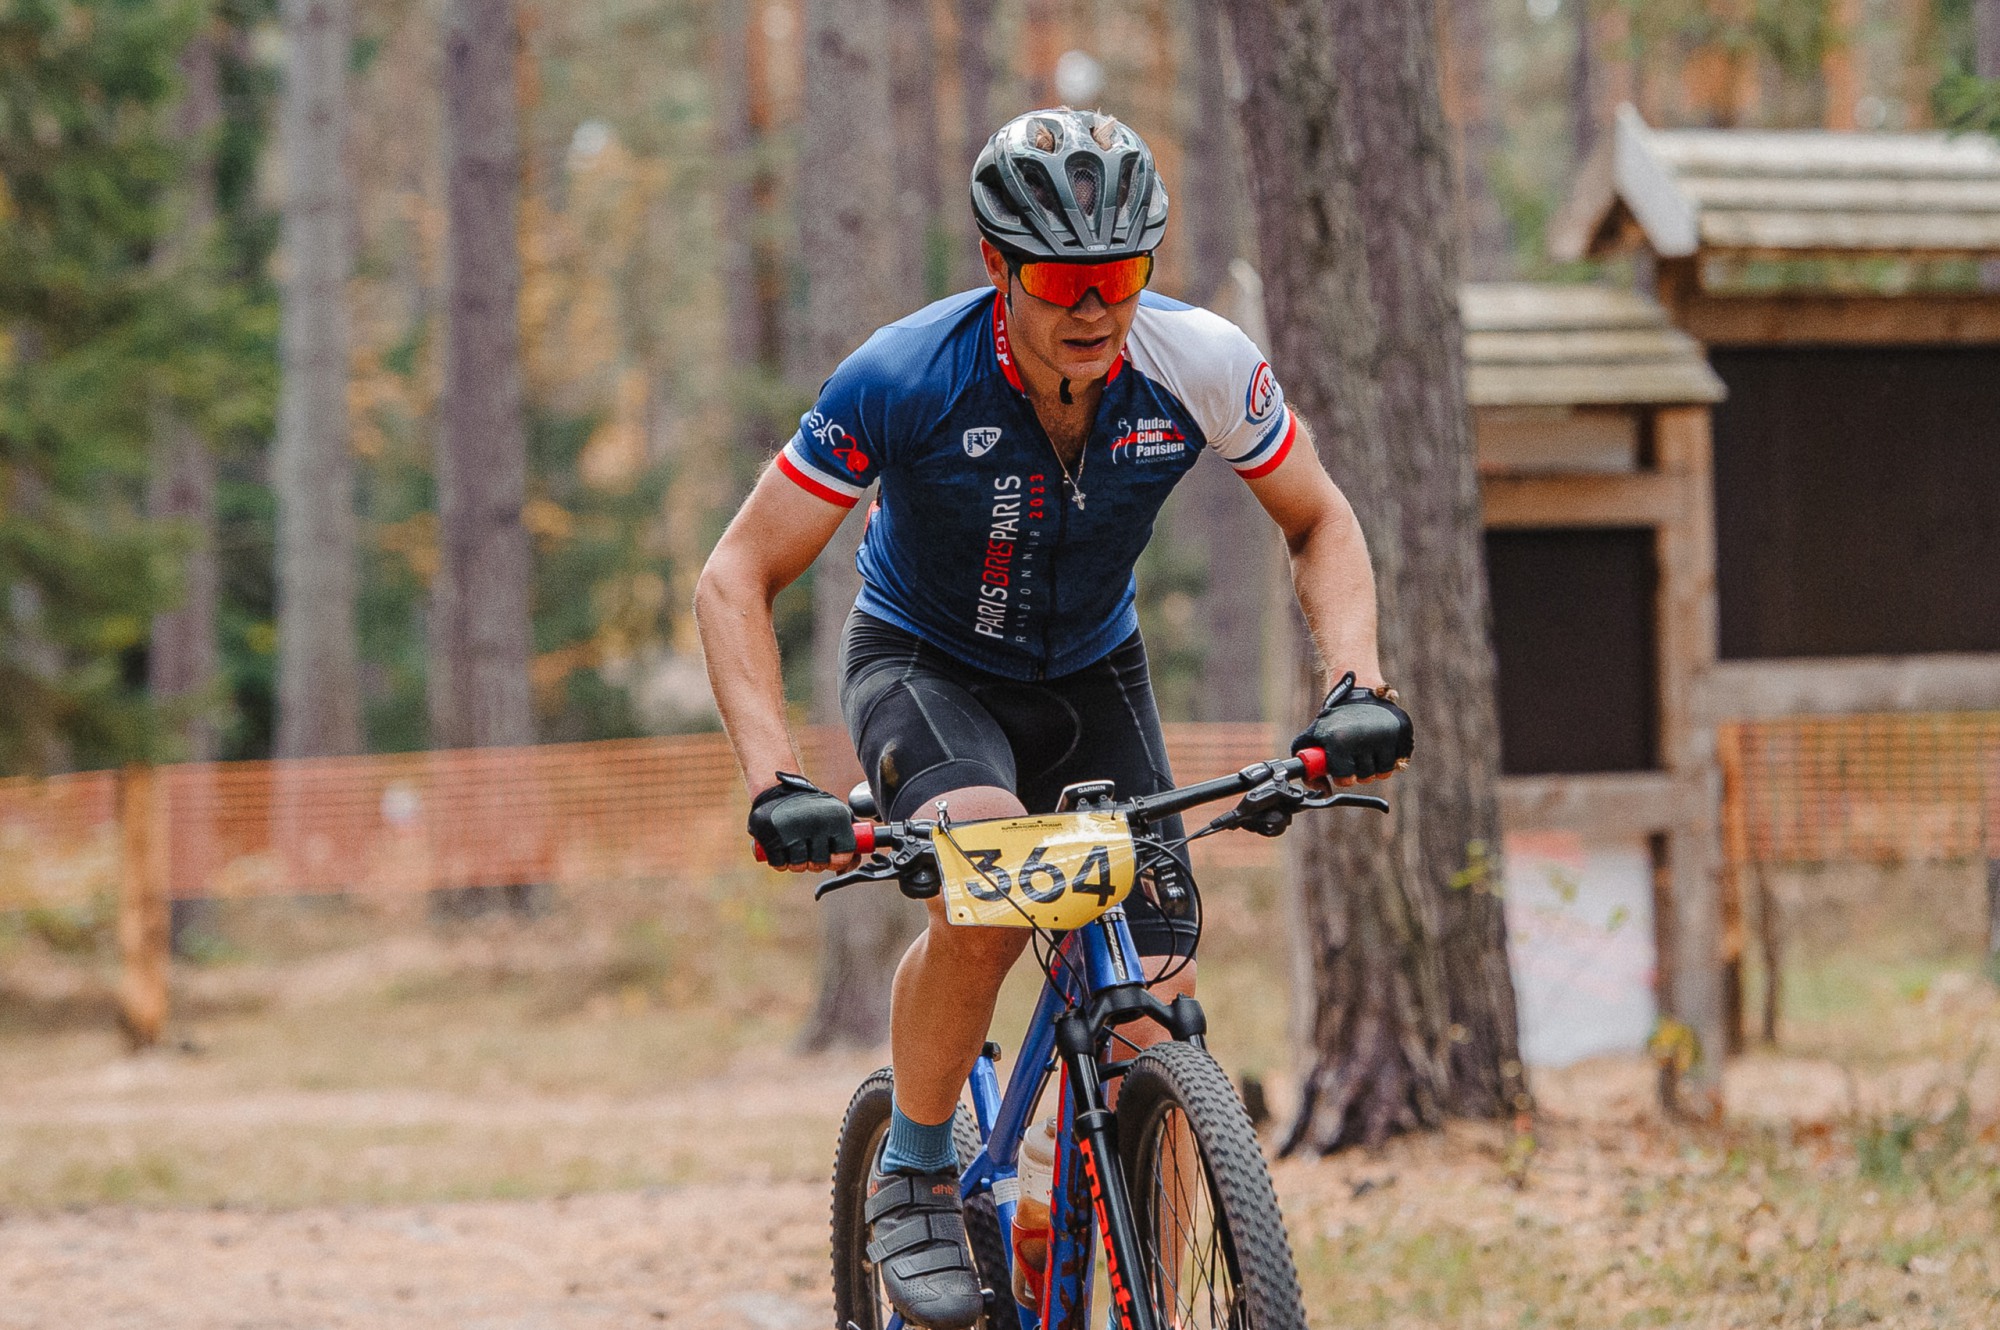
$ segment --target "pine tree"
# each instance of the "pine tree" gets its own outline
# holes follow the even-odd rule
[[[519,35],[512,0],[456,0],[448,7],[444,36],[444,90],[448,226],[444,374],[436,468],[440,556],[433,594],[429,688],[433,747],[522,745],[536,737],[529,679],[532,554],[522,519],[528,461],[519,344],[520,259],[517,232],[520,155],[515,79]]]
[[[350,0],[283,0],[288,56],[281,130],[287,173],[284,210],[285,264],[283,346],[284,380],[272,474],[277,504],[278,660],[276,754],[282,758],[354,753],[362,747],[355,620],[357,531],[347,398],[350,350],[347,284],[352,274],[352,189],[345,166],[351,27]]]
[[[872,131],[891,122],[886,0],[813,0],[807,5],[806,152],[822,179],[801,214],[801,237],[808,283],[802,372],[816,384],[878,325],[898,316],[896,260],[902,237],[891,214],[894,191],[893,134]],[[911,933],[912,912],[892,893],[847,892],[831,899],[822,911],[824,936],[819,993],[802,1041],[808,1048],[874,1043],[887,1032],[889,982]],[[823,723],[839,722],[838,643],[860,585],[854,559],[865,515],[859,505],[814,565],[814,712]]]
[[[204,259],[169,265],[155,262],[169,225],[168,187],[186,171],[186,153],[170,137],[167,113],[179,95],[178,62],[204,15],[201,5],[139,5],[109,0],[18,0],[0,19],[0,595],[0,770],[46,770],[114,763],[153,754],[157,726],[140,684],[148,622],[174,595],[170,555],[178,532],[145,521],[141,508],[154,412],[163,406],[199,427],[254,409],[259,381],[254,356],[239,361],[240,339],[251,319],[239,289]]]
[[[1320,450],[1368,532],[1381,599],[1383,666],[1407,697],[1418,731],[1416,762],[1386,790],[1399,809],[1390,822],[1328,819],[1299,830],[1306,1083],[1287,1146],[1325,1151],[1461,1115],[1487,1118],[1527,1107],[1497,882],[1497,730],[1476,482],[1464,390],[1463,338],[1456,307],[1459,243],[1452,227],[1450,160],[1437,80],[1434,0],[1258,0],[1239,9],[1234,35],[1252,92],[1244,106],[1275,361],[1285,370],[1290,400],[1314,425]]]

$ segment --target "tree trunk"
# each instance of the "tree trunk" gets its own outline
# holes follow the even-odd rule
[[[352,193],[344,160],[351,31],[350,0],[283,0],[288,55],[280,130],[288,180],[282,215],[281,382],[275,457],[278,643],[276,756],[283,758],[358,752],[362,746],[356,623],[357,531],[347,397],[350,345],[346,287],[352,272]]]
[[[802,200],[800,226],[808,280],[806,327],[802,345],[801,381],[816,387],[875,328],[899,315],[897,266],[910,241],[895,218],[896,135],[880,131],[892,122],[888,32],[889,0],[807,0],[805,45],[805,154],[820,184]],[[824,904],[819,998],[800,1042],[808,1048],[878,1043],[887,1033],[890,977],[912,931],[913,911],[894,890],[837,893]],[[839,724],[838,650],[841,630],[860,586],[853,559],[864,519],[859,504],[814,568],[814,715],[821,723]]]
[[[998,124],[993,106],[994,63],[990,45],[996,0],[966,0],[957,7],[959,76],[961,87],[965,146],[954,181],[963,184],[969,182],[972,165]],[[976,241],[977,233],[969,224],[969,208],[961,188],[959,195],[959,216],[968,218],[958,258],[957,287],[968,290],[987,281]]]
[[[1598,118],[1594,70],[1596,31],[1591,12],[1590,0],[1573,0],[1572,9],[1575,34],[1569,81],[1569,110],[1572,145],[1573,173],[1586,161],[1595,145],[1598,131]]]
[[[1205,629],[1201,686],[1196,702],[1197,718],[1211,722],[1262,718],[1263,614],[1276,564],[1271,526],[1242,481],[1228,467],[1203,463],[1184,482],[1174,537],[1202,549],[1206,571],[1199,618]],[[1239,254],[1246,180],[1234,116],[1224,46],[1225,15],[1219,0],[1182,0],[1181,17],[1189,39],[1187,106],[1192,107],[1185,134],[1186,180],[1172,194],[1189,255],[1187,297],[1243,324],[1247,320],[1239,305],[1249,298],[1230,277],[1231,264]]]
[[[902,240],[906,259],[895,266],[901,281],[898,314],[911,311],[945,294],[949,269],[943,226],[943,180],[936,86],[936,42],[930,0],[889,0],[891,93],[895,157],[891,179],[894,201],[894,228]]]
[[[724,0],[718,11],[719,35],[714,85],[718,96],[719,146],[725,175],[720,232],[725,239],[723,279],[729,314],[727,332],[732,374],[739,382],[736,430],[740,470],[745,481],[765,462],[784,432],[771,400],[782,375],[782,267],[773,237],[777,184],[766,154],[770,123],[769,87],[764,50],[767,43],[749,0]]]
[[[182,753],[188,761],[211,761],[216,743],[212,693],[217,679],[216,465],[209,444],[184,417],[164,406],[156,411],[146,508],[151,516],[181,525],[190,541],[184,561],[181,604],[154,617],[148,656],[148,688],[153,697],[173,709]],[[204,30],[191,39],[179,62],[184,89],[174,116],[175,136],[191,148],[192,173],[180,193],[178,222],[157,256],[160,267],[172,270],[199,257],[215,219],[212,136],[221,122],[218,52],[213,36]]]
[[[151,517],[180,525],[186,540],[179,605],[153,617],[148,654],[148,689],[154,700],[167,708],[179,740],[179,756],[192,763],[208,763],[216,757],[219,678],[217,524],[217,464],[212,445],[186,418],[163,403],[154,411],[146,509]],[[179,196],[180,216],[157,259],[167,271],[199,259],[208,244],[216,215],[213,138],[222,120],[218,45],[212,30],[203,30],[191,39],[180,60],[183,94],[174,116],[175,137],[190,147],[192,169]],[[173,852],[185,862],[208,863],[213,783],[206,772],[197,776],[189,803],[175,820]],[[173,899],[169,906],[169,946],[183,955],[191,938],[212,928],[214,901],[201,898]]]
[[[1184,134],[1187,181],[1176,181],[1172,199],[1189,259],[1186,298],[1196,304],[1213,305],[1229,275],[1229,265],[1238,255],[1242,215],[1241,202],[1244,177],[1240,150],[1233,141],[1233,111],[1224,46],[1225,14],[1220,0],[1181,0],[1181,18],[1188,35],[1188,117]]]
[[[1438,1122],[1449,1113],[1488,1117],[1526,1105],[1497,881],[1497,736],[1478,497],[1465,399],[1462,336],[1456,303],[1458,238],[1437,219],[1451,215],[1452,175],[1436,76],[1435,15],[1429,0],[1256,0],[1239,10],[1234,36],[1252,90],[1245,111],[1274,349],[1296,408],[1317,427],[1320,450],[1369,532],[1381,597],[1383,665],[1417,719],[1418,761],[1387,790],[1399,807],[1390,820],[1308,819],[1294,836],[1298,860],[1304,1053],[1303,1098],[1285,1146],[1323,1151]]]
[[[1983,79],[2000,79],[2000,0],[1972,0],[1972,16],[1974,36],[1974,74]]]
[[[1056,62],[1063,53],[1063,12],[1056,0],[1025,0],[1021,22],[1022,56],[1021,74],[1029,106],[1022,109],[1049,107],[1057,104],[1054,76]]]
[[[517,28],[512,0],[451,0],[447,12],[443,77],[447,223],[445,347],[436,474],[440,522],[440,562],[433,586],[429,689],[431,744],[446,748],[528,744],[535,737],[529,680],[531,555],[520,512],[525,498],[526,438],[522,407],[518,307],[520,279],[517,220],[520,169],[516,91]]]
[[[1445,74],[1452,108],[1458,196],[1464,230],[1465,270],[1472,281],[1504,280],[1512,271],[1510,230],[1493,187],[1492,172],[1498,166],[1500,136],[1490,74],[1491,31],[1488,8],[1492,0],[1445,0],[1444,29]]]

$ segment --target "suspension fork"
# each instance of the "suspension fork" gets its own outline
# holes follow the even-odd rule
[[[1143,1247],[1119,1154],[1114,1113],[1104,1105],[1104,1090],[1096,1053],[1095,1025],[1080,1011],[1071,1011],[1057,1020],[1056,1044],[1066,1072],[1072,1112],[1072,1135],[1078,1147],[1100,1230],[1104,1233],[1109,1287],[1121,1330],[1162,1330],[1147,1293]]]

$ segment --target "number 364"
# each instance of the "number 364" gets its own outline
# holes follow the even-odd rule
[[[965,857],[979,875],[963,884],[968,894],[978,900],[997,901],[1016,889],[1031,900],[1042,904],[1052,903],[1069,891],[1094,897],[1101,907],[1116,893],[1112,881],[1109,846],[1092,845],[1072,877],[1067,877],[1060,866],[1045,860],[1045,846],[1038,846],[1011,872],[1000,863],[1003,851],[995,849],[965,849]]]

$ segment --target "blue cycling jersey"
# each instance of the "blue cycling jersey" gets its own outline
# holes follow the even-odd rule
[[[808,492],[849,508],[878,480],[881,490],[856,559],[864,584],[856,605],[980,669],[1019,680],[1061,676],[1096,662],[1136,630],[1134,566],[1170,491],[1208,447],[1247,478],[1273,471],[1292,445],[1297,426],[1263,355],[1239,329],[1216,314],[1145,292],[1119,362],[1114,364],[1071,485],[1023,389],[1007,343],[1004,303],[991,288],[949,297],[877,332],[833,373],[776,464]]]

